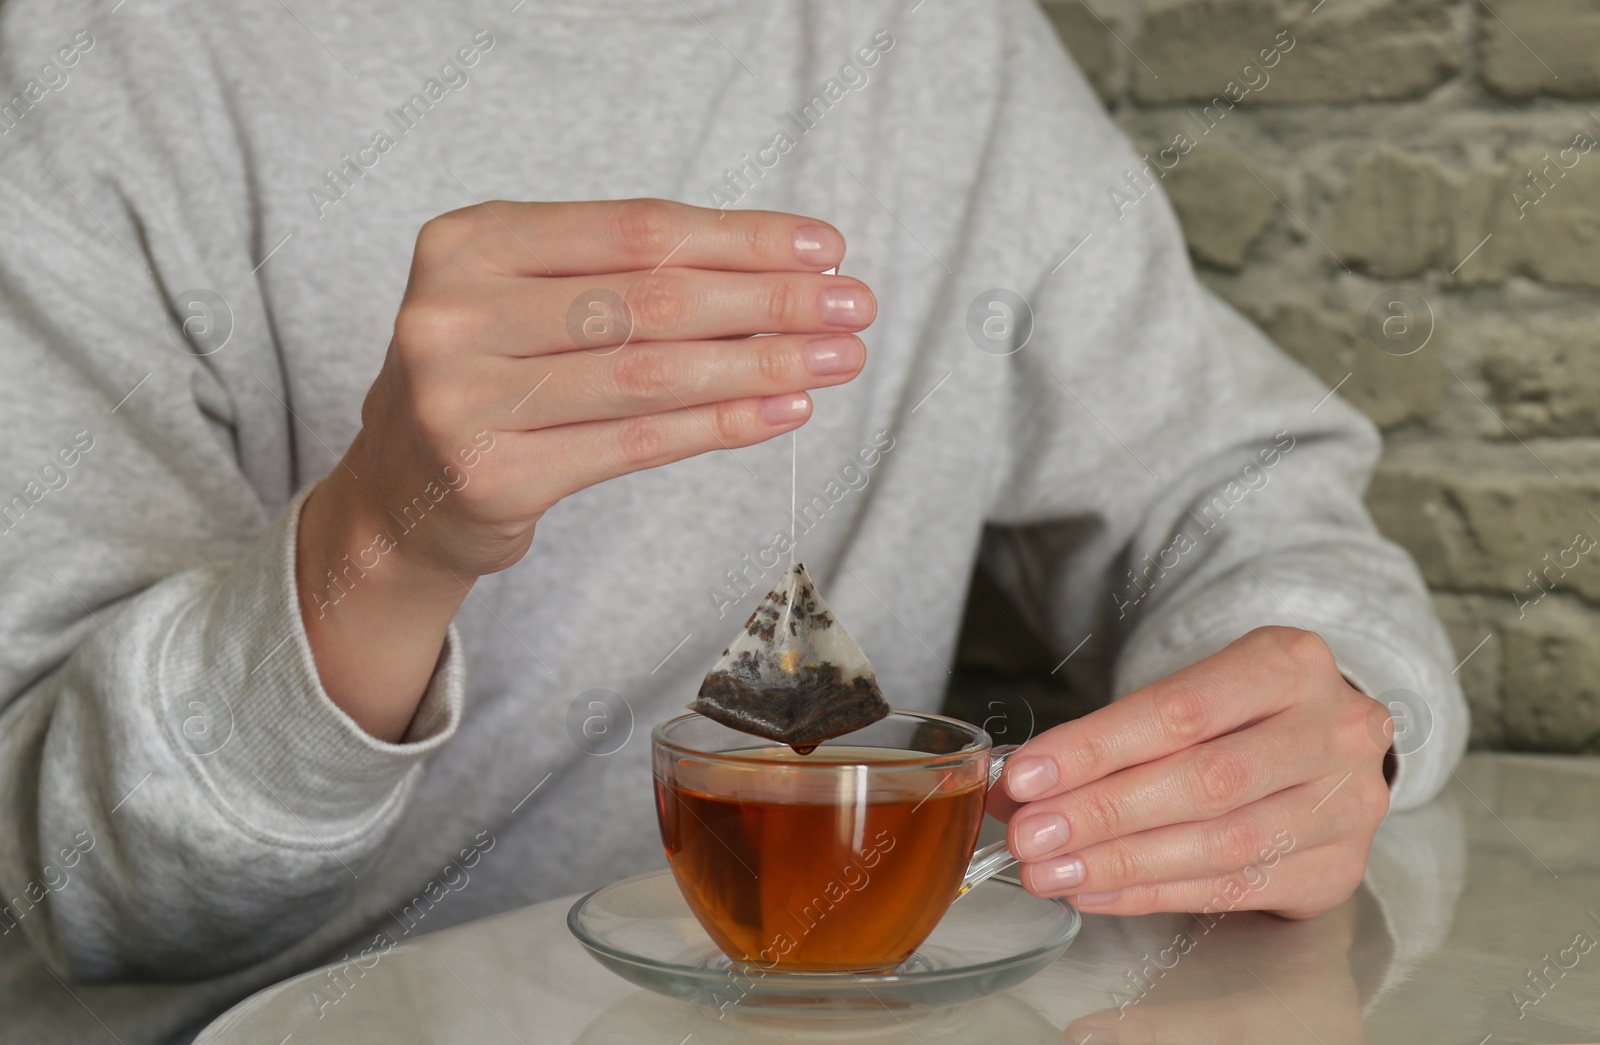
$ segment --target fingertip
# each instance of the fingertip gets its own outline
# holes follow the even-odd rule
[[[793,247],[796,257],[804,264],[811,267],[824,268],[836,266],[843,258],[845,246],[843,236],[833,227],[821,223],[811,222],[797,227],[793,234]]]
[[[859,330],[871,325],[875,319],[877,309],[875,297],[865,283],[850,277],[840,277],[849,283],[825,285],[819,294],[816,303],[817,315],[823,324],[851,330]]]
[[[812,339],[802,346],[802,357],[805,367],[812,375],[822,377],[837,377],[841,375],[854,375],[861,370],[865,362],[865,347],[861,340],[852,334],[825,335]]]
[[[803,392],[797,392],[764,397],[758,401],[758,413],[762,420],[769,425],[791,427],[804,422],[809,416],[812,404],[810,396]]]
[[[1007,793],[1018,802],[1027,802],[1042,796],[1056,786],[1060,775],[1053,760],[1036,756],[1031,756],[1021,759],[1013,758],[1005,768],[1004,780]]]
[[[1064,900],[1070,902],[1072,898],[1069,894],[1069,887],[1061,887],[1051,881],[1047,875],[1041,873],[1041,863],[1031,863],[1025,862],[1020,864],[1017,873],[1017,879],[1027,892],[1038,898]]]

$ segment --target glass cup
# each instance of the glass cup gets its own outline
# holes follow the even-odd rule
[[[659,830],[674,878],[695,917],[730,960],[768,972],[892,971],[908,959],[959,895],[1015,862],[1001,841],[973,854],[988,791],[1014,744],[997,750],[984,730],[954,719],[898,710],[878,722],[800,755],[787,746],[735,731],[698,714],[685,714],[656,727],[651,737]]]

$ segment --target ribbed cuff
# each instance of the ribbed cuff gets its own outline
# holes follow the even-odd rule
[[[411,725],[400,744],[373,738],[331,701],[320,682],[299,609],[295,567],[295,542],[300,511],[311,487],[301,491],[259,540],[251,553],[221,574],[209,599],[175,624],[165,641],[158,666],[165,698],[196,688],[217,734],[187,752],[202,781],[243,826],[287,844],[335,845],[376,828],[397,814],[427,755],[454,735],[462,717],[464,677],[460,640],[454,624],[449,627],[443,649]],[[173,742],[187,746],[179,729]],[[204,753],[225,736],[220,748]]]

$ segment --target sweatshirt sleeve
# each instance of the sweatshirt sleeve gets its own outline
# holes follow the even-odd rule
[[[1279,623],[1320,634],[1353,684],[1390,707],[1396,719],[1399,763],[1391,808],[1415,807],[1438,792],[1465,748],[1468,712],[1451,670],[1450,646],[1409,555],[1377,533],[1362,498],[1381,444],[1372,424],[1275,347],[1258,329],[1196,279],[1173,211],[1161,190],[1162,171],[1193,151],[1221,147],[1183,117],[1168,149],[1145,162],[1107,116],[1034,4],[1007,2],[1005,79],[976,206],[981,225],[1005,236],[1018,261],[1018,289],[1032,309],[1032,336],[1013,355],[1006,460],[996,487],[983,553],[987,566],[1066,652],[1082,645],[1062,669],[1077,685],[1117,697],[1203,658],[1255,627]]]
[[[0,414],[8,423],[0,451],[0,821],[0,933],[23,932],[50,965],[78,979],[191,976],[245,966],[305,936],[347,899],[398,823],[429,752],[448,740],[460,720],[463,682],[459,639],[453,627],[409,734],[394,745],[371,738],[333,704],[320,685],[299,613],[293,565],[296,521],[306,490],[288,498],[247,479],[234,433],[242,406],[217,376],[224,366],[248,372],[268,391],[278,372],[263,304],[251,298],[248,279],[229,283],[234,326],[229,345],[212,355],[175,339],[161,282],[165,260],[143,250],[136,220],[80,181],[77,199],[93,199],[96,213],[30,183],[0,186]],[[290,438],[275,471],[288,487]]]

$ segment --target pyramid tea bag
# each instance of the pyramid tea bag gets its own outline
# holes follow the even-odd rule
[[[800,754],[808,754],[822,741],[854,731],[888,715],[892,710],[882,695],[867,657],[833,616],[803,564],[794,563],[764,599],[708,674],[690,708],[728,727],[790,745]]]

